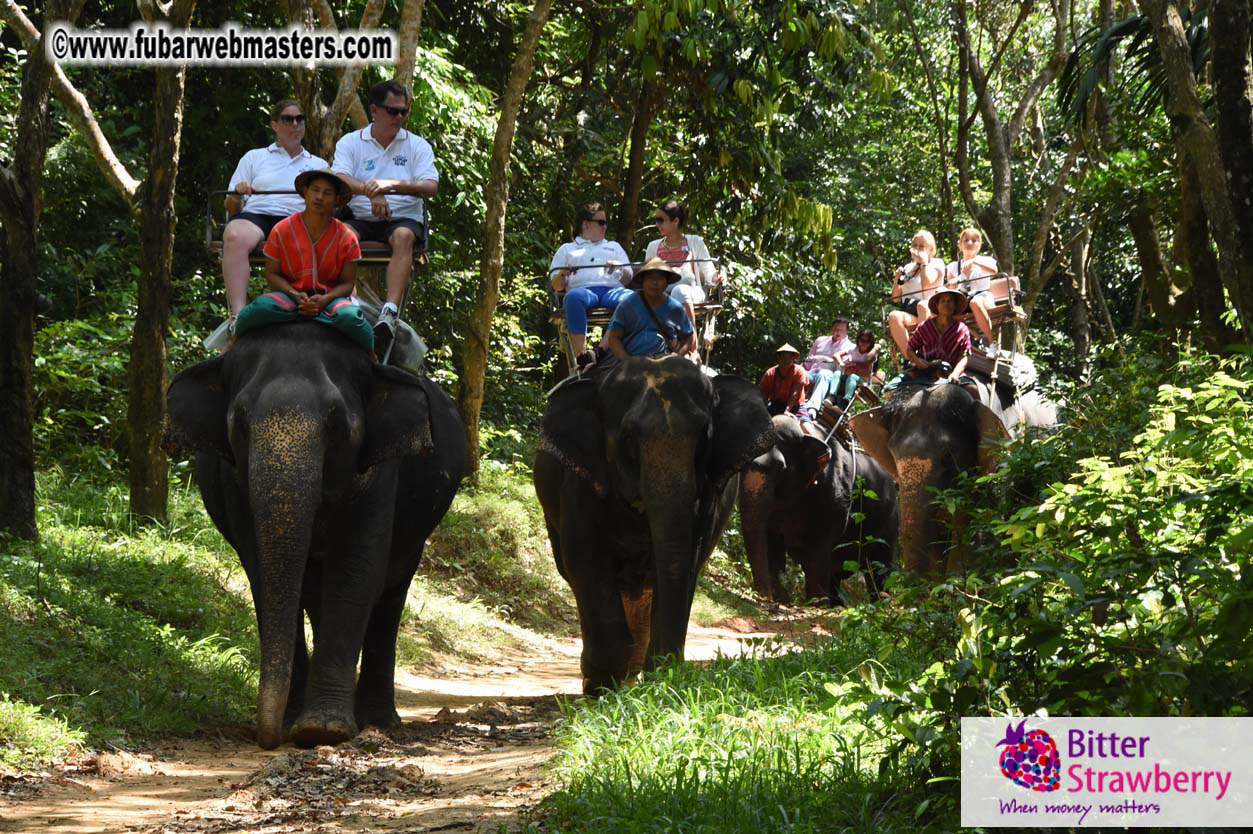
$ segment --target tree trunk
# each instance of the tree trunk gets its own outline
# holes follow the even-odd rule
[[[1185,153],[1179,152],[1181,202],[1180,207],[1180,226],[1176,237],[1177,261],[1186,264],[1192,279],[1192,300],[1200,322],[1200,337],[1206,350],[1215,354],[1223,353],[1229,345],[1239,340],[1239,334],[1222,320],[1222,314],[1228,309],[1225,302],[1219,265],[1211,244],[1208,221],[1196,173]]]
[[[416,66],[416,53],[421,30],[421,25],[424,7],[424,0],[404,0],[398,32],[399,54],[394,67],[394,78],[411,90]]]
[[[12,168],[0,167],[0,218],[4,219],[0,236],[0,286],[5,303],[0,304],[0,532],[27,539],[36,539],[35,497],[35,463],[33,441],[33,340],[37,277],[39,273],[37,231],[40,209],[40,186],[49,134],[48,102],[52,73],[41,41],[29,49],[22,86]],[[60,19],[76,20],[82,5],[80,0],[70,11],[63,2],[48,12]]]
[[[174,198],[179,159],[184,98],[185,69],[164,67],[156,69],[155,119],[148,174],[141,190],[141,212],[140,231],[141,257],[137,310],[128,369],[129,397],[128,407],[129,469],[132,515],[164,521],[166,517],[168,462],[160,444],[166,414],[165,391],[168,385],[166,336],[169,326],[173,248],[176,221]]]
[[[477,477],[480,461],[479,423],[483,397],[492,321],[499,298],[499,286],[503,265],[511,148],[518,117],[529,79],[538,42],[551,8],[552,0],[536,0],[530,13],[500,103],[501,111],[493,146],[487,191],[485,197],[487,209],[479,289],[463,351],[463,365],[458,396],[458,403],[467,436],[470,476]]]
[[[1153,206],[1142,195],[1134,201],[1134,205],[1127,217],[1128,228],[1132,235],[1140,266],[1145,293],[1153,316],[1164,326],[1174,329],[1182,328],[1191,318],[1190,304],[1192,296],[1178,280],[1177,276],[1167,263],[1163,254],[1153,212]]]
[[[1221,155],[1226,171],[1226,180],[1240,244],[1239,258],[1243,264],[1253,264],[1253,67],[1250,62],[1250,0],[1214,0],[1209,30],[1212,41],[1212,82],[1215,95],[1217,118],[1216,131]],[[1253,305],[1253,298],[1244,295],[1246,305]],[[1246,328],[1253,328],[1253,323],[1246,321]]]
[[[1191,53],[1178,8],[1174,0],[1138,0],[1141,10],[1152,21],[1155,40],[1164,66],[1169,92],[1165,109],[1172,124],[1181,137],[1189,159],[1196,173],[1214,241],[1217,245],[1221,275],[1235,307],[1244,337],[1253,337],[1253,261],[1241,255],[1244,250],[1226,180],[1226,174],[1217,137],[1204,115],[1191,62]]]
[[[1090,380],[1091,366],[1091,323],[1088,306],[1089,297],[1087,265],[1087,252],[1090,236],[1085,228],[1071,244],[1070,265],[1069,273],[1072,281],[1071,334],[1076,364],[1076,377],[1085,384]]]
[[[639,216],[639,199],[642,186],[644,159],[648,132],[660,98],[660,87],[654,78],[643,82],[638,99],[630,136],[630,146],[618,239],[620,244],[629,254]]]

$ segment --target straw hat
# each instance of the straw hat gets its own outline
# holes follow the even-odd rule
[[[928,301],[928,305],[929,309],[933,315],[938,314],[938,300],[945,295],[950,295],[954,297],[955,301],[953,315],[958,316],[962,315],[966,310],[968,303],[967,297],[960,291],[950,288],[944,288],[932,295]]]
[[[653,273],[663,274],[667,279],[667,285],[672,285],[680,281],[682,277],[680,273],[659,257],[654,257],[634,273],[630,289],[642,289],[644,276]]]
[[[295,191],[303,197],[306,188],[311,181],[316,178],[325,178],[331,180],[334,184],[339,197],[351,196],[351,191],[348,185],[342,180],[338,174],[329,169],[315,169],[302,172],[295,179]]]
[[[800,356],[800,351],[788,343],[785,343],[775,350],[776,355],[782,353],[791,353],[797,356]]]

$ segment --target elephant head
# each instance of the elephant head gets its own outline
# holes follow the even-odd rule
[[[882,406],[855,416],[849,424],[867,453],[897,481],[900,506],[900,535],[904,566],[911,572],[935,577],[947,567],[950,531],[940,522],[932,491],[950,488],[961,471],[988,473],[995,468],[1003,441],[1009,439],[1009,432],[998,414],[969,395],[962,387],[952,383],[902,392]]]
[[[353,734],[353,679],[372,600],[383,580],[380,569],[390,548],[398,459],[408,455],[429,455],[433,447],[429,382],[372,362],[370,356],[318,324],[271,327],[242,337],[228,353],[184,370],[173,378],[167,394],[168,422],[164,446],[175,457],[194,451],[212,459],[206,472],[223,472],[229,498],[217,503],[200,483],[207,507],[225,534],[231,526],[225,516],[241,519],[227,535],[248,571],[258,618],[262,658],[258,698],[258,737],[263,748],[280,744],[289,695],[301,700],[303,680],[293,685],[293,659],[303,665],[302,589],[311,550],[322,549],[325,592],[317,611],[312,610],[315,650],[307,703],[308,737],[334,739]],[[325,524],[326,518],[340,513],[373,529],[368,536],[347,524]],[[324,646],[319,644],[318,615],[335,625]],[[337,606],[357,611],[341,619],[332,609]],[[333,588],[336,576],[349,577]]]
[[[774,443],[770,418],[755,387],[743,379],[725,376],[710,378],[685,358],[669,357],[659,360],[631,357],[595,380],[566,384],[553,393],[544,416],[536,480],[558,561],[578,600],[584,641],[583,665],[586,690],[594,690],[620,682],[637,662],[649,663],[663,655],[682,655],[697,573],[720,537],[733,503],[739,470]],[[550,479],[542,474],[545,455],[559,463],[562,472]],[[559,490],[544,481],[578,479],[573,488]],[[627,605],[643,605],[643,611],[624,611],[620,595]]]

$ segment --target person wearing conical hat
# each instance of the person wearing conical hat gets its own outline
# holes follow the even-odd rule
[[[243,308],[238,315],[235,330],[237,336],[264,325],[310,319],[335,328],[369,352],[375,347],[373,333],[353,295],[356,279],[356,263],[362,255],[357,237],[346,224],[332,216],[336,206],[347,200],[351,193],[348,184],[329,168],[302,172],[294,180],[295,188],[305,201],[306,209],[279,222],[271,231],[264,249],[266,260],[266,282],[271,289]]]
[[[799,351],[788,342],[776,349],[777,364],[766,371],[761,380],[759,386],[767,405],[767,409],[772,416],[784,413],[795,413],[804,397],[808,379],[807,373],[796,361],[800,355]]]
[[[942,288],[929,298],[928,303],[931,316],[916,328],[908,342],[903,356],[914,367],[910,375],[917,380],[929,379],[933,381],[945,381],[961,383],[977,400],[978,396],[973,380],[964,374],[972,344],[969,328],[958,318],[966,311],[967,299],[963,293],[951,288]],[[940,362],[948,363],[950,371],[942,376],[935,368]],[[893,390],[903,381],[904,374],[888,384],[887,390]]]
[[[681,279],[680,273],[661,258],[656,257],[646,262],[634,275],[629,288],[638,290],[619,303],[608,327],[605,345],[619,360],[634,356],[658,357],[670,354],[688,355],[696,350],[695,331],[682,305],[668,294],[667,289]]]

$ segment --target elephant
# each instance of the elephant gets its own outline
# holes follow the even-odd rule
[[[430,380],[374,362],[373,357],[336,331],[313,322],[274,325],[241,335],[227,353],[180,371],[169,384],[165,448],[176,456],[194,453],[194,476],[209,516],[238,554],[249,581],[257,617],[261,654],[257,715],[258,743],[267,750],[280,745],[286,728],[292,742],[303,747],[343,742],[365,725],[399,726],[394,695],[395,645],[407,592],[427,539],[450,506],[466,468],[466,436],[451,399]],[[306,657],[302,609],[312,625],[313,658]]]
[[[1025,426],[1047,427],[1056,425],[1056,408],[1034,388],[1019,395],[1005,385],[995,384],[980,374],[968,372],[975,382],[978,399],[956,384],[945,382],[932,385],[903,387],[884,405],[856,415],[849,424],[865,450],[897,483],[900,506],[902,563],[908,572],[934,577],[957,564],[949,559],[950,526],[941,520],[931,493],[951,487],[961,471],[989,473],[996,468],[1002,444]]]
[[[774,443],[772,423],[756,387],[742,378],[723,375],[709,377],[685,357],[669,356],[659,359],[631,357],[591,378],[564,383],[553,391],[546,406],[533,475],[558,571],[575,593],[582,639],[581,666],[584,692],[589,695],[612,688],[667,656],[682,658],[698,573],[721,537],[734,504],[740,470]]]
[[[893,560],[899,527],[896,484],[882,468],[861,450],[851,451],[835,438],[825,441],[804,433],[797,420],[786,414],[774,417],[777,446],[753,460],[741,475],[739,503],[742,531],[756,590],[768,599],[787,604],[788,596],[780,581],[788,554],[804,569],[806,598],[827,601],[832,607],[844,603],[840,584],[850,574],[842,565],[851,559],[861,563],[871,598],[876,598]],[[853,516],[857,513],[865,515],[859,524]],[[873,491],[873,498],[857,490]]]

